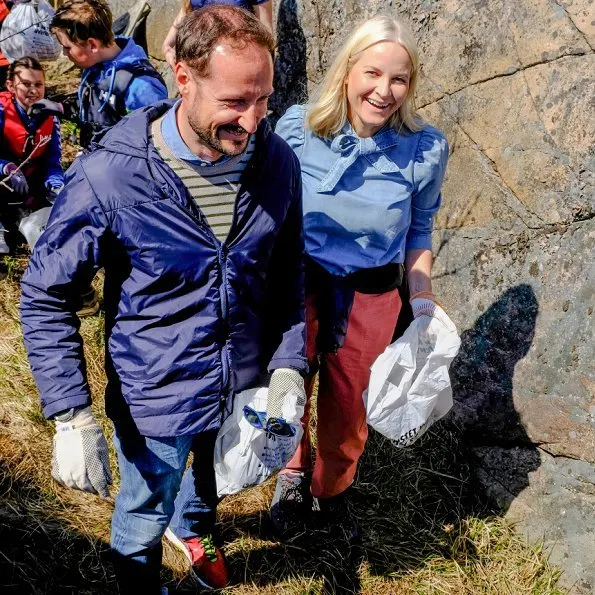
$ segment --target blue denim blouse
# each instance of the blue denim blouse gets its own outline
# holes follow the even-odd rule
[[[360,269],[404,262],[406,251],[413,249],[431,249],[433,218],[441,203],[440,191],[448,157],[448,145],[444,136],[433,127],[427,126],[419,132],[402,134],[386,127],[370,138],[359,138],[348,123],[339,135],[327,141],[305,128],[305,106],[292,106],[278,122],[276,132],[293,148],[299,159],[302,171],[305,245],[307,254],[333,274],[343,276]]]

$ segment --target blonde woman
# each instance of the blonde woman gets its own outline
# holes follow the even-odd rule
[[[355,537],[358,528],[349,512],[348,495],[367,437],[366,415],[361,395],[369,383],[370,366],[391,341],[401,306],[398,288],[407,277],[414,316],[433,313],[436,304],[431,283],[431,238],[433,218],[440,205],[440,191],[448,156],[448,143],[439,131],[423,122],[416,113],[414,99],[419,70],[417,47],[408,29],[398,19],[379,15],[357,28],[341,48],[315,98],[306,106],[292,106],[278,123],[276,131],[296,152],[302,167],[304,227],[307,260],[306,267],[307,351],[311,372],[305,383],[311,396],[314,374],[319,371],[317,418],[317,457],[312,466],[307,412],[304,421],[305,434],[299,449],[278,479],[271,509],[272,522],[281,535],[287,535],[309,517],[315,496],[323,524],[329,530],[341,527]]]
[[[273,33],[272,14],[272,0],[182,0],[182,6],[171,27],[163,43],[162,49],[165,59],[173,70],[176,58],[175,53],[175,43],[177,30],[185,15],[192,11],[209,5],[218,4],[227,4],[237,6],[253,12],[261,22],[264,25]]]

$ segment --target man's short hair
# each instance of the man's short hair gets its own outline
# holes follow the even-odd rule
[[[200,77],[208,77],[211,54],[219,43],[226,42],[235,48],[242,49],[251,44],[264,47],[274,59],[275,42],[271,33],[253,14],[246,10],[230,5],[212,5],[191,12],[183,19],[178,28],[175,47],[177,63],[183,61]]]
[[[110,8],[105,0],[66,0],[57,10],[51,22],[51,30],[58,29],[62,30],[71,42],[78,45],[85,45],[90,38],[98,39],[105,47],[114,43],[114,35],[112,30],[113,18]]]

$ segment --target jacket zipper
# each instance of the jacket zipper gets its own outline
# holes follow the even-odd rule
[[[194,209],[179,201],[175,201],[178,206],[195,221],[208,233],[215,244],[217,252],[217,260],[221,275],[221,285],[219,289],[223,328],[221,344],[222,382],[222,393],[220,399],[220,411],[223,416],[226,409],[227,397],[230,387],[230,370],[231,366],[227,344],[229,333],[228,308],[227,277],[225,246],[215,235],[202,214],[199,207]],[[232,221],[229,234],[225,241],[228,242],[231,238],[231,232],[237,224],[237,210],[239,197],[245,193],[244,186],[241,179],[240,186],[237,192]],[[247,169],[254,167],[250,163]],[[175,184],[172,185],[177,189]]]
[[[219,290],[222,316],[223,334],[221,345],[222,379],[221,412],[224,412],[226,403],[227,395],[229,391],[230,375],[230,364],[229,355],[227,347],[227,341],[229,333],[228,308],[227,279],[227,273],[225,261],[225,246],[215,238],[217,245],[217,252],[218,262],[222,278]]]

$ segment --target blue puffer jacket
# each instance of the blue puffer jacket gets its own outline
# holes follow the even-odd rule
[[[67,185],[54,206],[47,229],[38,242],[22,282],[21,316],[27,351],[46,417],[91,402],[76,314],[76,298],[101,266],[105,268],[106,358],[107,375],[106,410],[112,419],[132,418],[141,434],[149,436],[177,436],[217,428],[234,392],[262,383],[265,373],[284,366],[305,372],[301,198],[300,168],[293,151],[263,122],[258,129],[255,153],[241,179],[234,220],[227,240],[222,244],[214,236],[183,184],[161,158],[148,138],[148,125],[174,103],[169,100],[134,112],[107,133],[96,152],[79,158],[67,173]]]

